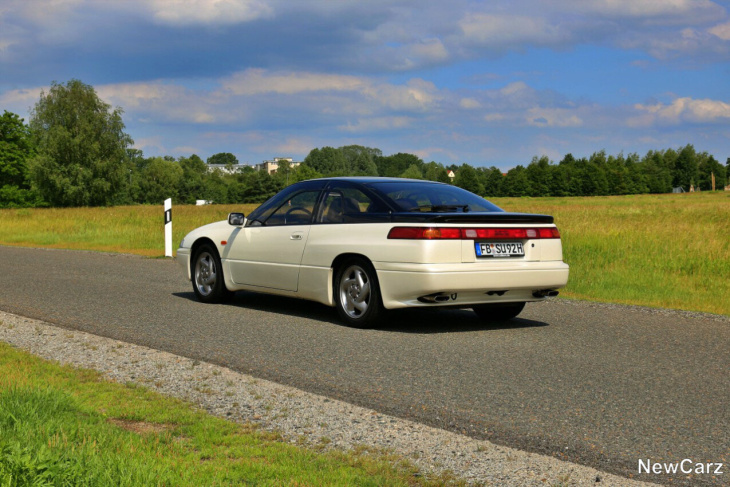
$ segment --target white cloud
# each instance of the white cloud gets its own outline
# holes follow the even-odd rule
[[[450,52],[471,56],[488,54],[499,55],[506,51],[519,51],[533,47],[560,49],[585,45],[603,45],[644,51],[659,59],[666,59],[682,55],[728,56],[730,46],[720,44],[726,31],[719,25],[711,36],[707,30],[728,17],[726,9],[711,0],[557,0],[548,3],[537,0],[515,0],[509,9],[490,2],[472,4],[473,9],[462,16],[446,45]]]
[[[178,154],[196,154],[200,152],[201,152],[199,147],[194,146],[190,145],[182,145],[172,148],[172,152]]]
[[[224,106],[225,100],[220,99],[209,92],[198,92],[188,89],[183,86],[169,82],[156,81],[154,82],[126,83],[103,85],[96,87],[97,94],[108,103],[123,107],[128,115],[146,122],[185,122],[197,124],[206,124],[232,122],[244,118],[244,113],[240,111],[230,111]]]
[[[13,90],[9,90],[5,92],[0,92],[0,111],[6,110],[17,114],[27,122],[29,122],[31,110],[40,99],[41,92],[48,92],[49,88],[48,86],[45,87],[37,87]]]
[[[509,96],[521,93],[524,93],[531,90],[526,83],[521,81],[516,81],[518,82],[513,82],[500,89],[499,93],[504,96]]]
[[[730,22],[726,22],[728,23],[719,24],[709,29],[708,32],[713,35],[723,40],[728,41],[730,40]]]
[[[307,72],[286,71],[272,72],[262,69],[249,69],[222,80],[222,94],[228,93],[239,96],[248,96],[274,94],[296,96],[322,96],[335,94],[344,97],[348,97],[350,101],[357,101],[353,96],[359,95],[367,100],[369,107],[374,102],[379,106],[413,111],[426,110],[433,106],[438,99],[437,91],[433,83],[417,79],[409,80],[404,86],[379,82],[363,77]]]
[[[677,18],[690,16],[691,17],[706,16],[720,11],[721,7],[709,0],[594,0],[587,2],[583,0],[571,0],[572,6],[579,11],[597,13],[604,15],[619,17],[649,18],[666,17],[672,17]]]
[[[646,127],[656,125],[676,125],[687,122],[692,123],[727,123],[730,119],[730,104],[719,100],[703,99],[695,99],[687,97],[675,98],[670,104],[658,103],[649,105],[637,104],[633,107],[639,114],[626,121],[630,127]]]
[[[277,154],[307,154],[314,146],[313,142],[307,138],[291,137],[287,138],[282,142],[277,134],[272,134],[272,139],[268,145],[262,149],[266,150],[267,148]]]
[[[364,94],[375,101],[384,106],[394,110],[421,111],[427,111],[433,108],[436,103],[441,97],[437,89],[433,83],[419,79],[411,79],[404,85],[398,85],[383,83],[375,84],[364,90]]]
[[[37,25],[45,25],[50,27],[57,23],[66,21],[77,9],[87,3],[85,0],[36,0],[32,1],[24,0],[11,0],[3,2],[4,6],[0,10],[0,19],[10,13],[14,13],[26,20]]]
[[[272,17],[274,13],[273,9],[267,2],[260,0],[153,0],[149,2],[144,2],[156,21],[166,24],[177,25],[206,24],[234,24],[248,22],[262,18]]]
[[[443,61],[449,59],[449,52],[441,40],[437,38],[433,38],[429,39],[426,39],[410,46],[410,50],[415,57],[421,60],[429,62]]]
[[[546,108],[536,107],[527,111],[526,120],[528,125],[543,127],[578,127],[583,126],[584,122],[575,109],[555,108]]]
[[[162,154],[166,153],[166,149],[162,141],[162,137],[158,135],[154,135],[152,136],[136,139],[135,140],[134,147],[143,151],[152,152]]]
[[[262,69],[251,68],[236,74],[222,81],[222,87],[234,94],[248,96],[271,93],[290,95],[306,92],[349,91],[361,91],[369,84],[366,80],[353,76],[303,72],[272,72]]]
[[[40,98],[41,91],[47,91],[48,87],[36,87],[34,88],[11,90],[1,93],[0,94],[0,104],[3,108],[18,114],[27,112],[28,108],[34,105]]]
[[[552,45],[563,41],[567,39],[566,35],[562,33],[557,23],[551,24],[546,18],[526,16],[484,13],[469,13],[460,21],[459,25],[466,41],[495,48],[508,47],[523,44],[531,44]]]
[[[355,133],[362,132],[366,132],[379,131],[393,129],[401,129],[410,126],[413,121],[412,118],[400,116],[391,116],[389,117],[375,117],[362,119],[358,119],[355,123],[348,122],[348,123],[337,128],[343,131]]]
[[[473,98],[462,98],[459,102],[459,106],[464,109],[471,110],[476,109],[481,107],[481,103],[477,100]]]
[[[487,114],[483,117],[484,121],[489,122],[487,123],[500,122],[506,120],[508,118],[506,114],[500,113],[495,113],[497,112],[493,113],[489,113]]]

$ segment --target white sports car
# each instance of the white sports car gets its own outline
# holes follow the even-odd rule
[[[176,256],[200,300],[208,303],[225,301],[238,289],[310,299],[336,308],[343,321],[353,327],[372,327],[388,308],[449,306],[471,308],[485,320],[504,320],[518,316],[527,301],[538,301],[555,294],[567,283],[569,266],[563,262],[560,235],[551,216],[505,212],[481,197],[451,185],[426,181],[391,178],[327,178],[299,182],[286,188],[245,217],[242,213],[231,213],[228,219],[192,230],[181,242]]]

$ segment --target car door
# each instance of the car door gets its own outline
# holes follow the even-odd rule
[[[321,190],[304,188],[300,191],[285,195],[281,201],[276,201],[279,205],[267,214],[264,221],[259,221],[252,225],[247,225],[238,232],[227,256],[232,280],[238,284],[290,291],[297,291],[299,272],[303,254],[309,236],[313,213]]]

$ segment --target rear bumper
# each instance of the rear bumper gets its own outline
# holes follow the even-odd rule
[[[563,262],[557,261],[548,262],[525,262],[517,264],[501,263],[497,266],[487,268],[475,269],[473,264],[400,264],[377,262],[373,263],[378,275],[384,307],[389,309],[415,306],[465,306],[488,303],[538,301],[544,299],[532,296],[534,291],[563,288],[568,282],[569,266]],[[424,303],[417,298],[443,292],[450,297],[447,301],[432,303]]]

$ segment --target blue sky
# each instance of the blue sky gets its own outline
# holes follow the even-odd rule
[[[217,152],[232,152],[245,164],[284,155],[300,160],[314,147],[356,144],[380,148],[384,153],[411,152],[428,161],[509,168],[543,154],[558,162],[568,151],[579,157],[603,149],[612,154],[680,147],[689,143],[724,162],[730,155],[730,2],[714,0],[517,0],[505,1],[437,0],[0,0],[0,108],[28,117],[28,110],[52,81],[65,82],[74,77],[94,86],[104,101],[123,108],[127,131],[146,155],[200,156],[204,159]]]

